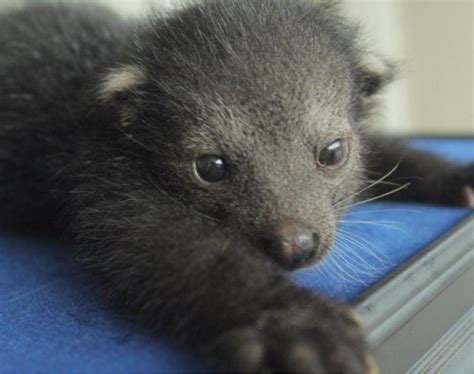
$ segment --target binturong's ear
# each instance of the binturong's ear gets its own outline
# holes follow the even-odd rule
[[[361,96],[368,98],[380,92],[388,83],[392,82],[396,75],[396,68],[395,64],[375,54],[368,54],[363,59],[356,73],[356,83]]]
[[[99,86],[98,94],[101,101],[108,104],[121,103],[127,101],[134,90],[144,83],[145,79],[145,75],[139,66],[128,64],[130,65],[122,65],[108,71],[108,72],[101,82]]]
[[[136,106],[133,99],[136,95],[136,92],[145,81],[145,75],[139,66],[129,64],[119,66],[108,71],[100,83],[98,89],[98,96],[102,103],[111,108],[115,114],[119,116],[119,123],[121,127],[128,127],[133,123],[136,116]]]

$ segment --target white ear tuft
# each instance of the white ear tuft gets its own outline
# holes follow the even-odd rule
[[[391,62],[375,54],[370,53],[364,56],[361,62],[358,74],[359,88],[363,96],[370,97],[380,92],[381,89],[393,80],[396,74],[396,66]]]
[[[363,69],[379,78],[381,81],[392,80],[394,73],[394,65],[382,57],[374,53],[369,53],[363,57],[362,65]]]
[[[99,87],[99,98],[104,101],[108,101],[120,94],[125,93],[138,86],[144,82],[145,78],[144,74],[138,66],[132,65],[125,65],[112,69],[106,76],[101,83]]]

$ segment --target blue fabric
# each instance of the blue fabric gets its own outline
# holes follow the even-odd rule
[[[194,359],[168,342],[151,336],[108,307],[100,297],[87,284],[79,268],[70,257],[70,253],[58,244],[35,239],[0,236],[0,373],[176,373],[205,370]],[[444,207],[418,204],[372,203],[353,208],[345,217],[333,251],[322,265],[296,272],[292,276],[297,283],[303,286],[346,301],[351,300],[398,267],[470,213],[468,209]],[[457,162],[474,161],[474,140],[450,139],[420,139],[412,142],[417,147],[442,154]]]

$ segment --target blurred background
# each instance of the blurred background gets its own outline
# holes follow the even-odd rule
[[[342,0],[341,5],[342,11],[349,17],[361,25],[364,39],[368,42],[371,49],[399,63],[400,67],[400,78],[388,89],[384,98],[384,104],[377,119],[377,126],[382,126],[389,132],[407,134],[447,134],[474,135],[473,109],[474,105],[473,57],[474,53],[474,0]],[[102,3],[114,8],[125,16],[140,17],[151,5],[166,8],[172,8],[180,5],[188,0],[63,0],[63,2]],[[24,0],[0,0],[0,10],[21,6]],[[28,0],[29,4],[36,0]]]

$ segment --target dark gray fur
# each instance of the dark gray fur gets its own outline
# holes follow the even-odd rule
[[[433,156],[409,150],[401,144],[369,134],[364,125],[379,91],[392,77],[390,66],[383,73],[372,71],[365,61],[366,51],[358,44],[357,30],[339,17],[333,6],[305,1],[263,0],[208,1],[165,17],[154,15],[137,27],[102,9],[59,6],[38,6],[0,16],[0,225],[6,229],[59,229],[76,244],[81,260],[100,276],[107,292],[150,327],[194,348],[214,365],[236,370],[364,373],[371,367],[362,333],[347,306],[298,288],[287,280],[285,271],[272,261],[264,244],[276,224],[289,217],[321,233],[320,259],[333,240],[336,223],[341,211],[334,205],[354,201],[369,179],[379,178],[399,164],[391,178],[421,177],[396,197],[434,202],[464,204],[463,187],[473,185],[473,167],[460,168]],[[195,157],[208,153],[223,155],[233,163],[231,179],[209,186],[196,180],[192,167]],[[317,169],[314,153],[341,136],[350,143],[349,160],[338,169]],[[104,95],[105,81],[122,66],[132,66],[142,73],[140,81],[127,89]],[[369,191],[376,193],[388,192],[381,183]]]

